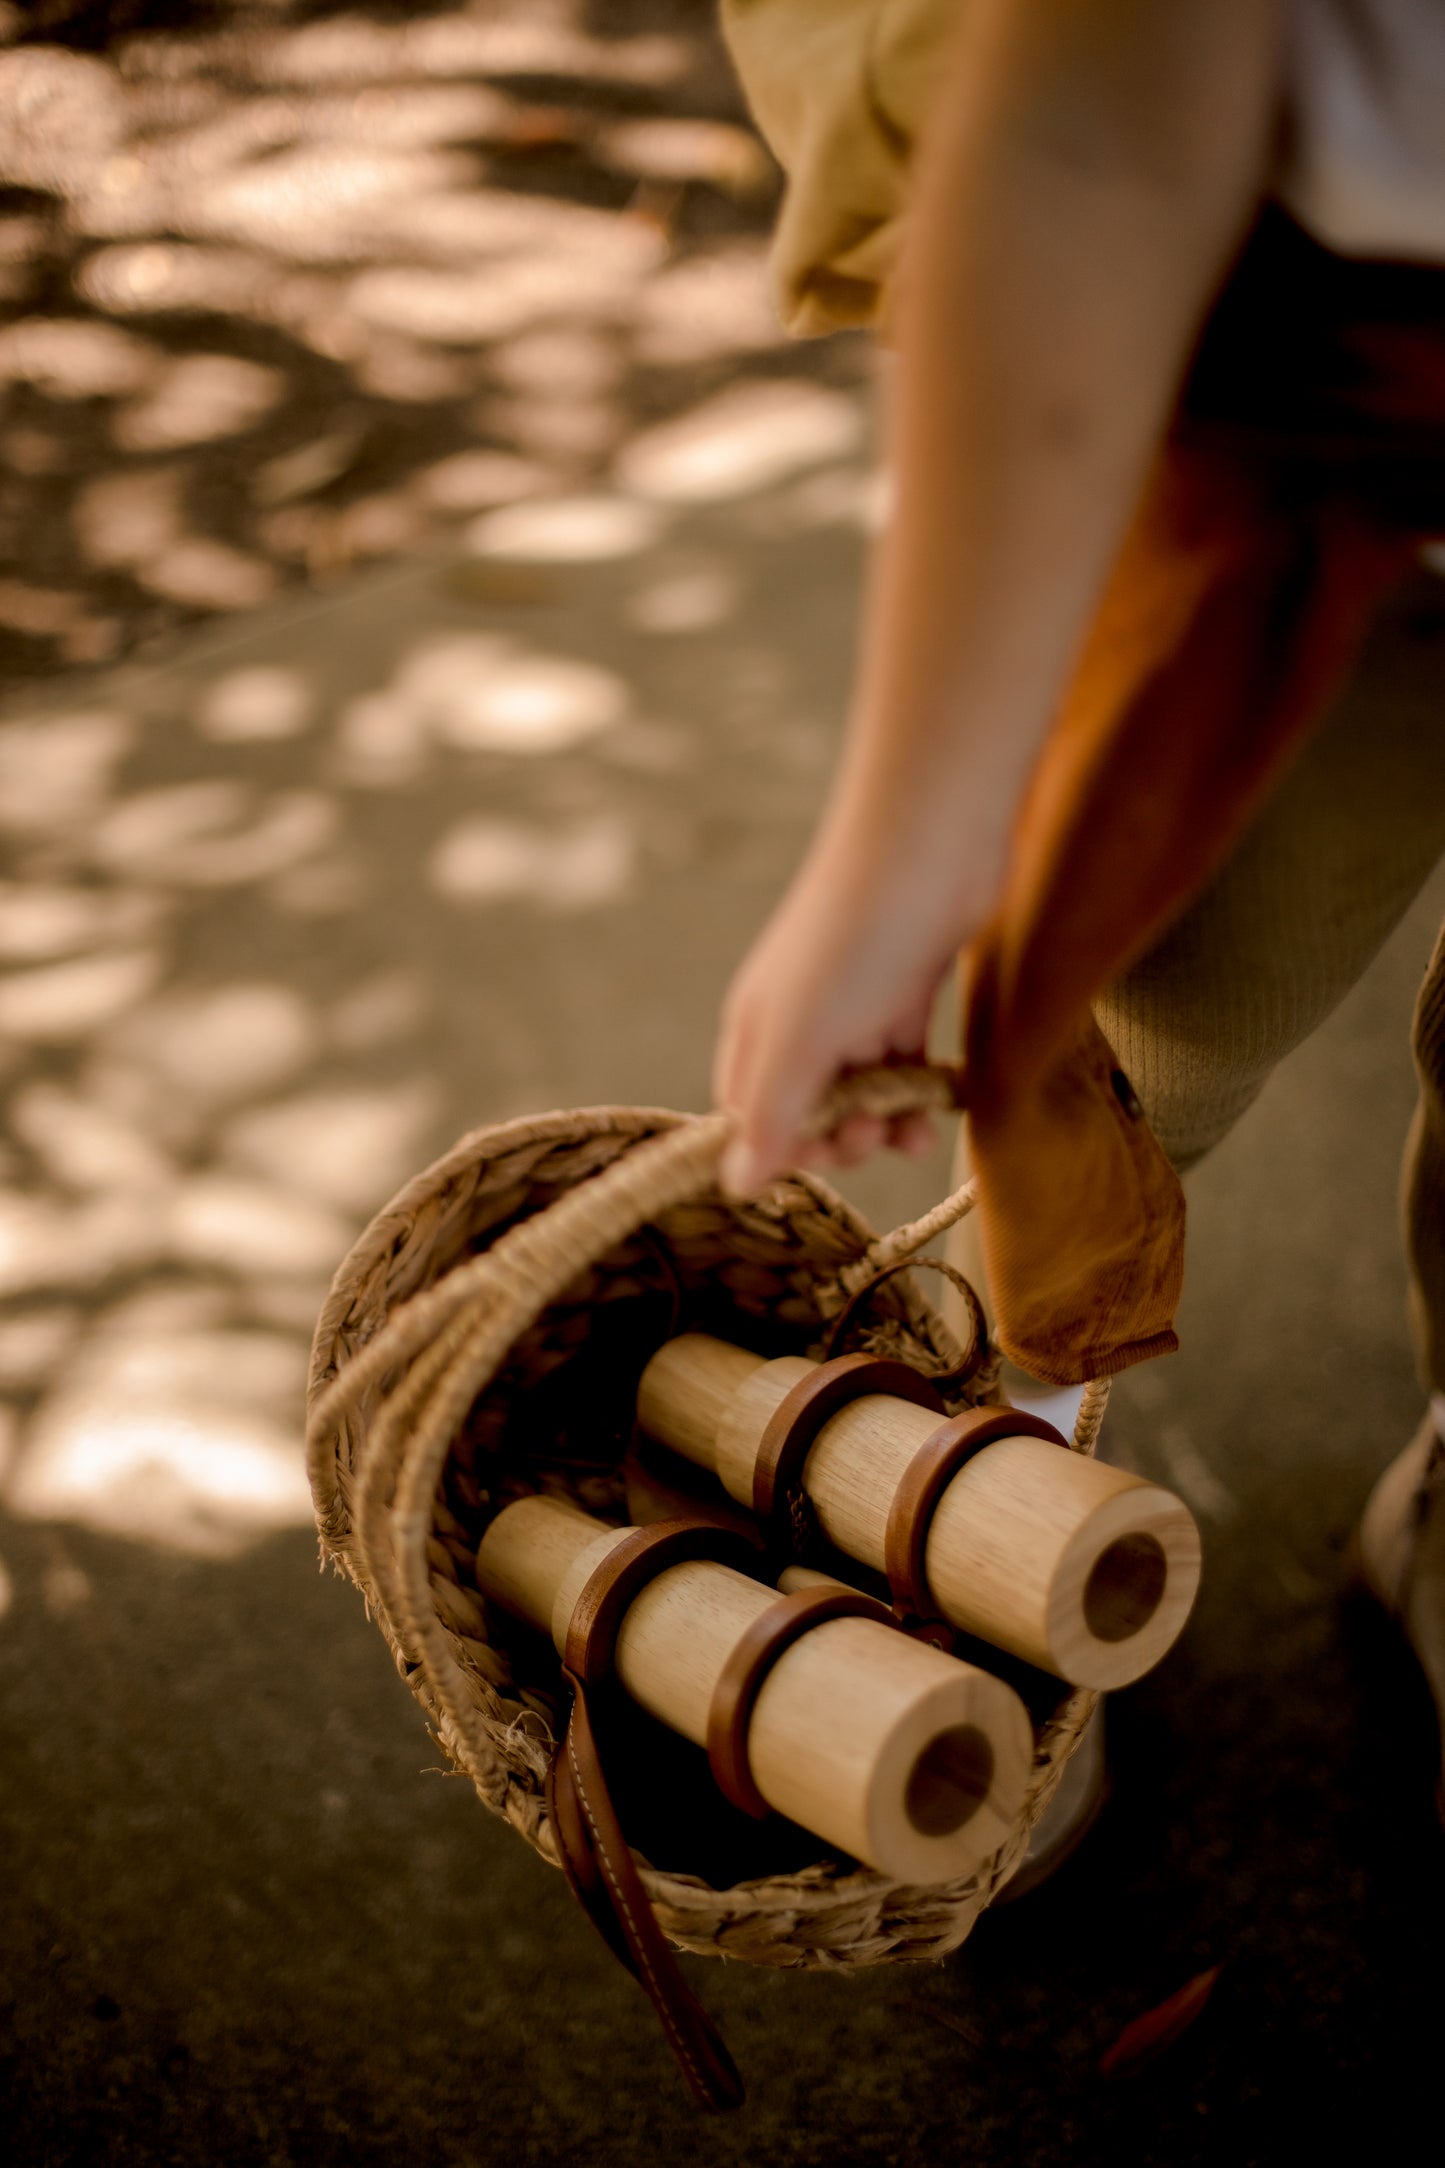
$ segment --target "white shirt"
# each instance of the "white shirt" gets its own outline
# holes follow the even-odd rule
[[[1292,0],[1289,24],[1289,142],[1275,191],[1299,222],[1324,245],[1347,256],[1445,261],[1445,0]]]

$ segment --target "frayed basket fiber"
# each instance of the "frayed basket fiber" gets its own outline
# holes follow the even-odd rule
[[[408,1184],[373,1221],[339,1269],[316,1331],[310,1384],[309,1469],[323,1554],[355,1581],[445,1754],[489,1806],[551,1863],[559,1857],[547,1810],[547,1771],[568,1712],[560,1665],[549,1647],[488,1610],[475,1585],[476,1547],[492,1515],[526,1492],[553,1491],[615,1521],[628,1518],[624,1484],[637,1380],[647,1359],[671,1333],[701,1329],[769,1354],[837,1354],[846,1346],[897,1357],[936,1377],[970,1367],[907,1264],[971,1206],[968,1189],[883,1239],[821,1179],[794,1173],[749,1200],[723,1194],[716,1173],[733,1117],[601,1106],[480,1128]],[[681,1949],[776,1967],[847,1968],[939,1958],[956,1947],[1014,1869],[1098,1698],[1066,1689],[1038,1712],[1027,1805],[1002,1848],[968,1879],[931,1888],[901,1885],[821,1848],[792,1827],[715,1834],[676,1804],[704,1788],[648,1733],[616,1787],[619,1812],[659,1927]],[[841,1084],[820,1121],[857,1109],[886,1114],[958,1104],[957,1072],[931,1067],[865,1072]],[[950,1392],[953,1408],[998,1397],[996,1369],[981,1335],[973,1374]],[[1075,1448],[1092,1451],[1104,1389],[1090,1388]]]

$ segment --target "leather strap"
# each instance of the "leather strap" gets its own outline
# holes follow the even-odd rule
[[[885,1605],[861,1592],[835,1586],[803,1589],[783,1596],[755,1617],[730,1653],[715,1686],[708,1713],[706,1745],[715,1781],[731,1803],[760,1820],[772,1811],[753,1779],[748,1753],[748,1729],[759,1692],[772,1667],[791,1644],[814,1627],[830,1619],[859,1615],[894,1627],[898,1623]]]
[[[686,1985],[644,1889],[611,1800],[599,1751],[598,1723],[605,1725],[608,1700],[617,1690],[614,1673],[616,1634],[629,1604],[647,1582],[671,1565],[703,1557],[747,1571],[758,1566],[756,1542],[703,1521],[675,1520],[632,1531],[595,1567],[576,1600],[565,1640],[564,1673],[574,1694],[567,1730],[547,1773],[547,1805],[568,1885],[611,1950],[648,1995],[695,2099],[705,2108],[722,2111],[743,2103],[743,2083],[716,2027]]]
[[[874,1394],[892,1395],[942,1415],[947,1411],[933,1381],[901,1362],[854,1353],[819,1365],[788,1392],[765,1424],[754,1468],[752,1510],[761,1525],[772,1559],[801,1559],[810,1547],[814,1526],[812,1510],[801,1481],[807,1456],[823,1425],[839,1410],[858,1398]]]
[[[906,1468],[893,1497],[886,1522],[884,1565],[897,1621],[912,1633],[946,1647],[952,1642],[952,1631],[941,1617],[928,1588],[925,1567],[926,1544],[933,1514],[946,1486],[974,1454],[1003,1438],[1022,1435],[1044,1439],[1067,1449],[1067,1440],[1051,1425],[1039,1418],[1007,1406],[968,1408],[939,1426],[920,1446]]]
[[[673,2053],[699,2106],[718,2111],[740,2106],[745,2096],[741,2078],[717,2029],[684,1982],[672,1950],[661,1932],[614,1811],[598,1755],[587,1693],[574,1678],[574,1702],[564,1741],[547,1774],[547,1802],[568,1884],[614,1954],[638,1982],[653,2005]]]
[[[616,1636],[626,1610],[641,1588],[672,1565],[701,1558],[720,1563],[756,1578],[760,1560],[758,1542],[754,1538],[719,1526],[701,1516],[683,1516],[632,1529],[607,1553],[585,1582],[574,1604],[563,1648],[563,1668],[593,1691],[612,1679],[614,1668]]]
[[[877,1270],[855,1290],[829,1328],[826,1345],[829,1354],[843,1342],[876,1291],[887,1280],[902,1273],[926,1269],[938,1270],[950,1280],[964,1301],[970,1320],[970,1343],[960,1363],[949,1369],[927,1373],[928,1381],[945,1397],[955,1394],[974,1377],[989,1354],[989,1334],[987,1320],[978,1295],[966,1276],[944,1258],[908,1256]]]

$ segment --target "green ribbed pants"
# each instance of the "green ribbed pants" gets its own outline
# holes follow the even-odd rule
[[[1095,1006],[1099,1023],[1132,1081],[1157,1136],[1182,1173],[1200,1162],[1255,1100],[1277,1064],[1325,1020],[1367,968],[1445,853],[1445,582],[1422,582],[1399,601],[1411,627],[1404,640],[1379,640],[1369,665],[1314,736],[1225,866],[1163,938]],[[1421,1095],[1405,1154],[1401,1204],[1411,1276],[1412,1323],[1426,1387],[1445,1392],[1445,936],[1441,931],[1417,1003],[1412,1034]],[[977,1281],[982,1266],[966,1220],[949,1249],[956,1262]]]
[[[1156,946],[1095,1007],[1102,1028],[1129,1074],[1156,1134],[1181,1172],[1198,1163],[1254,1101],[1276,1065],[1322,1023],[1366,969],[1445,853],[1445,584],[1423,584],[1401,600],[1413,627],[1398,644],[1387,641],[1316,734],[1223,869]],[[1432,1390],[1445,1391],[1445,937],[1443,931],[1428,965],[1414,1015],[1413,1047],[1421,1094],[1405,1156],[1401,1203],[1411,1278],[1412,1319],[1424,1380]]]

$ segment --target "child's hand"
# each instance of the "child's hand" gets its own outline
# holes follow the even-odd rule
[[[929,896],[929,879],[868,877],[859,865],[850,870],[824,847],[814,851],[739,969],[724,1005],[714,1069],[715,1103],[739,1110],[743,1127],[723,1163],[723,1181],[733,1191],[753,1191],[788,1165],[856,1164],[886,1143],[912,1154],[926,1153],[936,1141],[930,1118],[918,1113],[887,1122],[864,1116],[849,1117],[824,1143],[801,1140],[807,1117],[839,1070],[896,1058],[922,1060],[932,1002],[959,946],[974,937],[980,916],[946,895]]]

